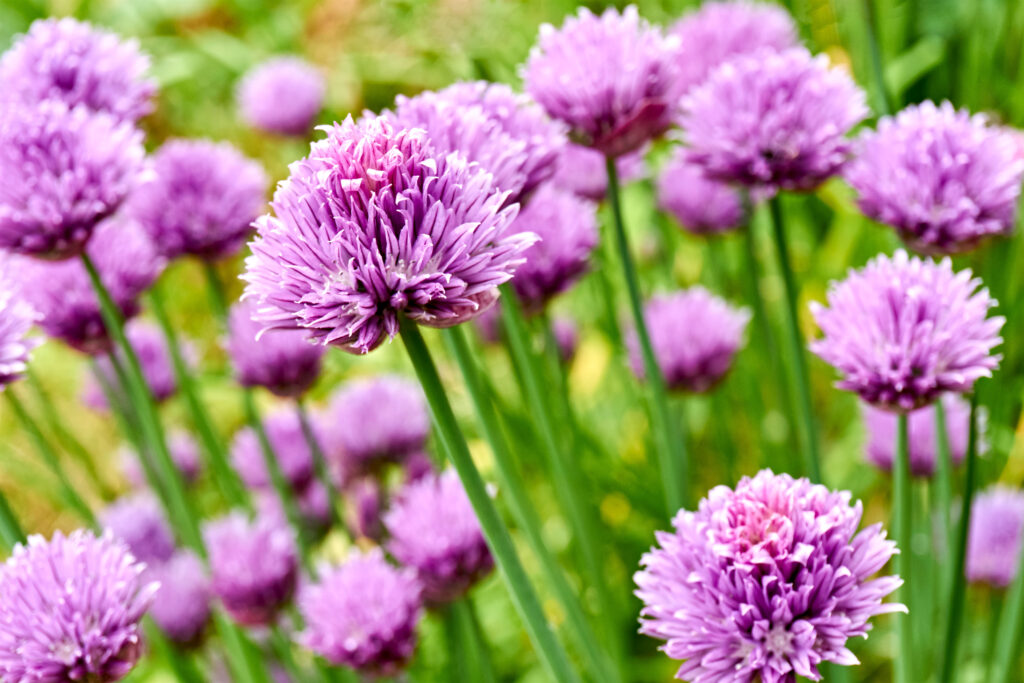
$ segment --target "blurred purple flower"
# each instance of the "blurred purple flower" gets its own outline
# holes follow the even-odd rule
[[[547,23],[541,27],[538,39],[523,70],[525,88],[547,111],[550,116],[567,124],[573,138],[609,157],[618,157],[638,149],[647,142],[662,135],[671,125],[680,95],[679,69],[675,57],[679,42],[639,17],[635,6],[629,6],[622,13],[610,8],[598,17],[583,7],[576,16],[569,16],[558,30]]]
[[[252,68],[239,83],[236,98],[241,117],[252,127],[273,133],[298,136],[304,135],[309,131],[322,107],[326,89],[326,81],[322,72],[315,66],[298,57],[285,56],[272,58]]]
[[[920,477],[930,477],[935,473],[937,455],[935,411],[933,404],[908,412],[909,462],[911,474]],[[886,471],[891,470],[897,435],[897,415],[889,410],[862,403],[861,407],[868,437],[865,453],[868,461]],[[940,399],[945,409],[946,429],[952,463],[956,465],[962,462],[965,456],[968,444],[970,413],[969,403],[960,396],[953,394],[943,394]]]
[[[263,427],[282,473],[295,492],[302,491],[312,480],[315,472],[313,456],[304,434],[298,415],[293,409],[268,415],[263,421]],[[271,479],[266,467],[262,448],[256,433],[251,427],[246,427],[236,434],[231,447],[232,463],[245,483],[253,489],[268,489],[271,485]],[[319,425],[313,423],[314,430],[320,430]],[[349,428],[359,423],[350,423]]]
[[[607,173],[604,156],[599,152],[583,145],[571,143],[564,146],[559,156],[551,182],[554,186],[593,201],[600,201],[604,199],[607,191]],[[616,159],[617,172],[620,183],[625,183],[642,178],[647,173],[644,159],[646,148],[641,148],[633,152],[623,155]]]
[[[497,299],[497,286],[510,279],[534,237],[507,231],[516,214],[516,206],[502,208],[506,196],[495,191],[491,175],[456,154],[436,154],[421,130],[397,131],[382,119],[366,119],[357,124],[350,119],[329,129],[327,139],[313,143],[309,157],[292,164],[290,177],[279,185],[272,203],[276,216],[266,215],[257,221],[258,236],[251,246],[253,253],[247,260],[246,295],[257,300],[258,318],[268,328],[307,328],[318,342],[366,354],[397,333],[400,315],[432,327],[448,327],[473,318]]]
[[[19,544],[0,570],[0,680],[42,683],[64,683],[71,681],[106,683],[123,679],[134,667],[142,651],[140,620],[152,601],[157,585],[145,581],[143,564],[137,562],[125,546],[108,534],[98,538],[89,530],[77,530],[66,536],[58,530],[49,541],[38,535],[29,537],[27,546]]]
[[[575,355],[577,349],[579,338],[579,334],[577,324],[573,319],[559,315],[552,320],[552,332],[556,343],[558,347],[560,357],[564,363],[569,363]]]
[[[699,683],[759,680],[776,683],[795,680],[796,676],[820,681],[819,664],[824,661],[847,666],[860,663],[846,645],[848,638],[866,635],[874,615],[907,610],[903,605],[881,601],[903,583],[894,575],[871,579],[898,550],[877,524],[857,532],[863,511],[860,503],[851,506],[849,492],[832,492],[823,486],[764,470],[752,478],[743,478],[734,490],[722,485],[713,488],[694,513],[681,509],[673,521],[675,532],[657,532],[658,545],[642,558],[643,569],[636,574],[637,595],[644,603],[641,633],[666,641],[661,649],[672,659],[685,660],[675,677]]]
[[[172,361],[165,337],[159,328],[141,320],[132,320],[125,328],[126,335],[138,359],[151,394],[157,402],[162,402],[173,396],[177,390],[177,383]],[[102,379],[92,376],[91,384],[86,386],[84,400],[91,407],[99,411],[106,411],[110,409],[100,381],[113,388],[118,386],[118,379],[109,354],[97,357],[94,370],[102,374]],[[179,350],[187,360],[195,355],[190,343],[182,342]],[[115,353],[122,364],[126,363],[119,349]],[[118,397],[127,402],[127,397],[118,392]]]
[[[379,542],[383,537],[381,513],[383,504],[381,485],[374,477],[358,477],[346,483],[345,496],[346,504],[346,522],[353,535]]]
[[[190,648],[198,646],[202,641],[211,613],[211,587],[203,563],[192,551],[184,550],[176,553],[167,562],[150,568],[146,576],[159,583],[159,588],[149,612],[154,621],[171,641],[180,647]]]
[[[991,124],[985,115],[972,115],[966,110],[955,110],[952,104],[926,102],[908,107],[893,117],[881,118],[877,131],[866,132],[860,137],[860,153],[847,167],[845,175],[858,194],[858,205],[868,217],[894,227],[903,239],[916,250],[934,254],[948,254],[971,249],[987,236],[1008,234],[1013,231],[1024,168],[1024,160],[1016,159],[1015,141],[1002,129]]]
[[[1022,540],[1024,536],[1024,494],[1021,490],[1000,485],[996,485],[983,492],[978,493],[973,501],[970,521],[965,570],[968,580],[975,582],[984,582],[1000,587],[1006,587],[1013,581],[1019,569]]]
[[[142,492],[123,497],[107,506],[99,516],[100,527],[109,531],[126,545],[136,559],[149,565],[154,565],[167,561],[174,554],[175,542],[173,533],[156,498],[150,492]]]
[[[671,214],[683,228],[695,234],[719,234],[740,227],[747,218],[742,196],[737,189],[725,183],[707,178],[700,167],[689,161],[687,149],[681,146],[674,149],[671,157],[658,176],[657,185],[658,202],[661,209]]]
[[[24,298],[18,287],[16,261],[0,252],[0,391],[5,386],[19,379],[27,369],[30,353],[39,343],[37,339],[28,337],[28,333],[40,317]]]
[[[198,445],[193,437],[187,431],[176,429],[170,432],[167,440],[171,457],[187,484],[194,484],[200,475],[202,468]],[[132,486],[143,487],[147,485],[145,474],[139,461],[139,455],[130,449],[124,449],[120,456],[120,462],[123,474]]]
[[[331,521],[331,502],[326,488],[317,480],[312,480],[301,489],[295,492],[298,511],[304,532],[313,537],[319,537],[329,529]],[[257,506],[261,515],[272,516],[283,525],[290,524],[287,515],[276,492],[273,488],[262,488],[257,490]]]
[[[914,257],[901,250],[891,257],[880,254],[859,271],[851,270],[846,280],[830,285],[827,307],[812,301],[811,311],[824,336],[809,345],[812,351],[839,371],[841,377],[837,387],[858,393],[864,401],[903,413],[934,402],[942,392],[968,392],[978,378],[990,376],[1002,357],[991,352],[1001,341],[1002,317],[988,317],[988,311],[996,305],[986,289],[978,290],[982,283],[967,269],[955,273],[948,257],[939,263]]]

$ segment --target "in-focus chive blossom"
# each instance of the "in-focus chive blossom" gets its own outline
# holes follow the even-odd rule
[[[744,333],[751,316],[746,309],[736,309],[698,285],[689,289],[653,298],[646,305],[645,314],[655,355],[669,390],[701,393],[710,390],[721,380],[731,367],[736,353],[743,345]],[[631,364],[635,373],[642,379],[645,375],[645,369],[635,331],[627,339]]]
[[[79,106],[98,112],[104,112],[120,120],[134,122],[150,112],[156,88],[155,82],[146,76],[150,65],[149,57],[141,52],[137,41],[123,39],[115,34],[71,18],[36,20],[27,33],[17,38],[11,47],[0,59],[0,81],[5,85],[0,94],[0,107],[8,107],[18,103],[31,106],[46,100],[56,100],[70,107]]]
[[[294,411],[289,410],[265,416],[263,426],[282,473],[294,492],[301,492],[312,482],[315,473],[313,457],[309,445],[304,437],[301,424]],[[256,489],[271,489],[272,482],[257,433],[247,426],[236,434],[231,449],[232,463],[247,486]],[[356,422],[346,424],[346,428],[358,431]]]
[[[246,296],[255,299],[258,319],[267,328],[306,329],[318,343],[337,346],[353,353],[367,353],[397,334],[400,316],[431,327],[446,327],[471,319],[496,301],[498,286],[509,279],[535,237],[506,230],[518,211],[515,205],[505,207],[506,195],[496,191],[490,174],[456,154],[441,155],[434,150],[423,130],[396,130],[388,121],[371,117],[356,123],[349,119],[326,129],[327,138],[313,143],[308,157],[291,164],[291,176],[279,185],[272,203],[273,213],[257,220],[258,237],[251,244],[252,254],[246,261]]]
[[[915,250],[933,254],[949,254],[972,249],[987,237],[1010,234],[1015,223],[1021,183],[1024,172],[1024,160],[1017,158],[1015,141],[1004,129],[992,124],[987,116],[955,109],[951,103],[924,102],[880,120],[876,131],[867,131],[860,137],[858,156],[845,170],[845,177],[857,192],[859,208],[869,217],[894,227],[902,238]]]
[[[554,173],[550,181],[553,186],[570,192],[583,198],[598,202],[605,198],[607,190],[607,176],[604,156],[597,150],[575,143],[569,143],[563,147],[556,164]],[[644,159],[645,147],[615,159],[618,175],[622,182],[630,182],[644,177],[647,171]]]
[[[299,397],[313,386],[320,374],[325,347],[312,343],[308,338],[308,334],[298,330],[269,330],[261,334],[262,324],[254,320],[255,306],[251,301],[244,301],[235,304],[230,310],[228,320],[228,334],[225,346],[237,381],[244,387],[263,387],[279,397]]]
[[[88,274],[82,263],[76,260],[49,262],[23,257],[14,266],[23,297],[42,316],[38,326],[48,335],[81,352],[92,355],[110,352],[113,346],[103,319],[99,300],[91,285]],[[117,216],[101,223],[89,243],[87,250],[115,304],[126,319],[139,313],[139,296],[153,284],[164,268],[165,260],[158,255],[150,241],[134,223]]]
[[[420,585],[413,569],[394,567],[388,563],[379,549],[364,553],[354,552],[337,568],[325,568],[319,581],[303,587],[298,598],[299,608],[307,627],[299,636],[299,642],[335,665],[348,667],[370,676],[391,676],[401,671],[413,656],[417,642],[416,628],[422,613]]]
[[[324,75],[317,67],[298,57],[284,56],[269,59],[257,65],[247,72],[238,85],[236,96],[239,112],[243,120],[251,126],[271,133],[300,136],[309,132],[323,106],[323,102],[326,91],[326,80]]]
[[[820,681],[819,666],[824,662],[847,666],[860,663],[846,645],[850,637],[866,637],[872,616],[906,610],[902,604],[882,602],[903,582],[896,576],[875,576],[898,550],[878,524],[858,530],[862,515],[861,502],[852,504],[849,492],[833,492],[821,485],[764,470],[752,478],[743,478],[734,489],[718,485],[701,501],[696,512],[681,510],[673,521],[674,531],[656,533],[658,545],[641,559],[643,569],[636,574],[637,595],[643,602],[641,633],[666,641],[661,649],[670,657],[684,662],[675,676],[695,683],[759,681],[766,683],[791,683],[798,676]]]
[[[141,320],[132,320],[126,326],[125,332],[139,361],[147,385],[155,401],[162,402],[172,397],[177,391],[178,387],[165,337],[157,327]],[[108,386],[116,386],[118,378],[109,353],[98,357],[93,367],[94,373],[103,374],[102,378],[93,377],[93,384],[86,386],[83,398],[90,407],[102,411],[110,410],[106,396],[98,384],[104,383]],[[182,354],[192,360],[196,354],[191,344],[181,343],[179,349]],[[120,351],[113,351],[114,355],[122,365],[124,360]]]
[[[935,473],[938,454],[936,439],[936,410],[934,404],[908,412],[909,448],[909,465],[911,474],[920,477],[931,477]],[[862,413],[867,433],[865,452],[866,459],[877,467],[887,471],[892,468],[897,431],[897,415],[890,410],[862,403]],[[944,408],[947,439],[951,461],[955,465],[962,462],[967,452],[970,409],[969,402],[955,394],[944,394],[939,400]]]
[[[968,269],[955,273],[948,257],[940,262],[908,256],[902,249],[893,256],[878,255],[861,270],[851,270],[846,280],[830,285],[827,307],[815,302],[810,307],[824,337],[811,343],[811,350],[840,372],[838,387],[858,393],[865,402],[904,413],[933,402],[944,392],[969,393],[977,379],[990,376],[1002,357],[991,352],[1002,340],[999,334],[1005,319],[987,314],[997,304]]]
[[[40,316],[24,298],[17,283],[17,261],[0,252],[0,389],[21,378],[27,369],[31,351],[38,345],[39,341],[28,336],[33,325],[39,320]]]
[[[200,558],[191,551],[184,550],[176,552],[167,562],[150,567],[146,575],[160,586],[148,613],[167,638],[180,647],[191,648],[200,644],[210,622],[212,594],[206,570]]]
[[[232,618],[240,624],[248,626],[265,626],[273,624],[281,610],[291,601],[297,585],[299,569],[297,545],[293,533],[281,519],[273,515],[266,515],[250,521],[242,512],[231,512],[227,516],[208,522],[203,529],[203,535],[209,558],[212,591]]]
[[[475,513],[455,470],[447,470],[439,475],[431,474],[404,486],[383,519],[389,535],[387,550],[402,564],[415,570],[423,589],[423,597],[427,604],[436,607],[459,599],[493,569],[493,561]]]
[[[175,465],[183,477],[185,483],[194,484],[202,471],[198,445],[190,433],[179,429],[170,431],[167,440],[168,449]],[[120,453],[119,458],[122,474],[131,485],[137,488],[141,488],[147,485],[145,474],[139,459],[139,455],[130,449],[125,448]]]
[[[997,485],[975,495],[970,521],[965,569],[968,581],[986,583],[1002,588],[1010,585],[1019,570],[1019,564],[1024,536],[1024,491],[1003,485]]]
[[[38,535],[30,537],[26,545],[18,545],[0,570],[0,680],[42,683],[65,683],[72,680],[105,683],[121,680],[133,669],[143,650],[140,621],[152,601],[157,585],[148,581],[144,573],[145,565],[137,561],[122,543],[109,534],[98,537],[88,530],[77,530],[68,535],[58,531],[48,540]]]
[[[70,108],[59,101],[48,101],[33,105],[14,105],[0,109],[0,176],[6,180],[0,185],[0,248],[50,260],[71,258],[81,252],[97,224],[119,208],[139,179],[143,161],[142,133],[131,124],[104,113],[93,112],[83,107]]]
[[[779,5],[745,0],[732,0],[725,2],[705,2],[698,10],[687,13],[670,28],[669,33],[679,39],[678,57],[680,89],[683,94],[706,81],[716,68],[738,57],[761,51],[782,51],[799,45],[797,29],[791,15]]]
[[[210,262],[237,254],[252,232],[251,224],[265,208],[268,178],[259,163],[244,156],[232,145],[223,142],[178,139],[166,142],[150,157],[148,178],[131,195],[126,208],[148,234],[160,253],[169,259],[190,255]]]
[[[698,235],[720,234],[740,227],[747,219],[742,196],[738,190],[726,183],[707,178],[700,167],[688,160],[686,147],[679,146],[673,150],[672,155],[659,174],[657,180],[657,193],[659,206],[674,217],[685,230]]]
[[[845,70],[831,66],[825,55],[813,56],[802,47],[780,52],[766,50],[730,61],[715,70],[707,80],[684,97],[680,122],[688,149],[688,159],[703,169],[708,178],[749,187],[759,196],[770,196],[779,190],[810,191],[840,170],[850,157],[851,144],[845,135],[868,114],[864,94]]]
[[[100,525],[125,544],[137,560],[145,563],[149,566],[154,566],[170,559],[175,549],[175,540],[172,531],[156,498],[148,492],[141,492],[120,499],[109,505],[99,516]]]
[[[582,7],[575,16],[569,16],[560,28],[547,24],[541,26],[539,37],[522,72],[526,91],[555,119],[567,124],[574,140],[597,150],[607,157],[618,157],[638,149],[650,140],[660,137],[672,124],[680,94],[679,68],[675,58],[678,41],[640,17],[634,5],[620,12],[610,8],[599,16]]]

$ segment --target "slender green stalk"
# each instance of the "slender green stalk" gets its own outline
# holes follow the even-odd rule
[[[526,487],[517,469],[510,445],[502,428],[499,416],[485,387],[481,370],[469,346],[462,328],[456,327],[444,331],[448,346],[459,367],[485,435],[493,454],[500,492],[539,563],[545,579],[565,613],[567,621],[579,652],[583,655],[592,678],[597,681],[612,681],[619,680],[584,613],[576,593],[543,538],[540,520],[527,492]]]
[[[956,545],[953,549],[952,581],[949,594],[945,641],[939,679],[940,683],[948,683],[953,680],[959,636],[961,632],[966,583],[964,568],[971,512],[975,485],[977,453],[977,395],[973,394],[971,400],[970,419],[964,483],[960,519],[957,530]]]
[[[486,636],[479,619],[475,605],[471,598],[467,597],[456,605],[464,629],[476,641],[479,654],[478,667],[479,676],[477,680],[487,683],[497,683],[497,676],[495,672]]]
[[[876,13],[873,0],[867,0],[863,3],[864,31],[868,44],[873,78],[877,90],[878,98],[878,114],[885,116],[896,110],[898,106],[889,90],[885,80],[882,55],[877,37],[877,28]]]
[[[226,323],[228,316],[228,307],[227,300],[221,280],[214,264],[207,261],[203,261],[204,274],[206,278],[208,294],[211,306],[217,318],[222,324]]]
[[[183,683],[206,683],[206,677],[199,671],[191,654],[183,652],[173,645],[148,618],[144,624],[147,639],[156,651],[160,653],[179,681]]]
[[[5,495],[0,490],[0,541],[4,550],[9,553],[17,543],[25,543],[26,539],[25,534],[17,518],[9,504]]]
[[[639,280],[628,243],[621,208],[617,170],[614,159],[609,158],[605,160],[608,179],[608,196],[612,210],[615,239],[623,269],[632,314],[643,361],[649,401],[649,410],[653,433],[657,448],[669,517],[686,505],[687,457],[685,445],[679,437],[669,411],[665,381],[654,354],[644,315]]]
[[[493,556],[535,648],[550,674],[561,683],[576,683],[579,679],[546,619],[540,602],[515,550],[509,531],[501,519],[471,456],[467,445],[458,425],[432,358],[419,330],[413,322],[402,316],[400,320],[400,334],[404,345],[425,393],[438,434],[461,480],[478,519]]]
[[[1021,635],[1024,622],[1024,571],[1018,569],[1006,597],[999,622],[991,668],[987,683],[1010,683],[1012,675],[1020,670],[1018,664],[1021,652]],[[1022,544],[1017,566],[1024,569],[1024,544]]]
[[[228,617],[218,608],[214,612],[214,621],[223,644],[234,679],[240,683],[271,683],[271,679],[261,658],[243,631],[232,623]]]
[[[936,455],[935,500],[934,510],[940,526],[940,535],[942,539],[942,557],[938,558],[941,569],[940,590],[944,590],[951,578],[950,559],[954,551],[954,541],[951,514],[953,491],[953,470],[946,420],[946,415],[943,403],[940,399],[935,404],[935,433]]]
[[[28,433],[29,437],[40,456],[57,479],[60,486],[63,499],[74,509],[77,514],[91,526],[95,526],[96,522],[94,514],[88,505],[79,495],[69,480],[58,455],[44,435],[35,421],[29,414],[20,400],[16,395],[12,387],[8,387],[3,393],[24,430]]]
[[[329,502],[329,508],[332,526],[342,529],[341,516],[336,506],[341,502],[341,495],[331,476],[321,443],[314,430],[302,397],[298,397],[296,401],[296,410],[305,439],[310,449],[313,459],[315,473],[319,481],[327,491]]]
[[[777,196],[769,201],[773,230],[785,292],[785,313],[788,348],[789,364],[793,377],[797,415],[794,420],[798,427],[805,470],[813,481],[821,482],[820,458],[817,431],[813,416],[813,411],[805,351],[805,344],[799,327],[797,305],[797,290],[790,260],[780,201]]]
[[[911,503],[908,430],[908,418],[904,412],[898,416],[897,442],[893,466],[894,534],[900,553],[897,557],[897,572],[904,581],[904,586],[900,591],[905,603],[910,603],[911,592],[907,588],[912,582],[910,576],[910,568],[912,564],[911,541]],[[918,679],[914,678],[912,629],[910,615],[898,615],[898,649],[896,658],[895,683],[916,683]],[[907,604],[908,610],[914,609],[911,605]]]
[[[475,617],[470,599],[466,597],[448,605],[443,614],[449,658],[450,681],[472,681],[480,683],[496,683],[495,677],[486,642],[481,631],[476,628]]]

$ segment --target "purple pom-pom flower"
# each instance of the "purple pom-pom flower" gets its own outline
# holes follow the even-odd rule
[[[725,183],[707,178],[702,169],[687,158],[687,150],[682,147],[677,147],[659,175],[657,181],[658,202],[661,208],[673,216],[684,229],[696,234],[719,234],[740,227],[747,217],[740,191]]]
[[[314,459],[296,411],[284,411],[267,416],[263,421],[263,427],[282,473],[295,492],[304,490],[314,476]],[[268,489],[271,485],[270,475],[267,470],[259,438],[251,427],[246,427],[237,433],[231,448],[232,463],[245,483],[254,489]],[[345,425],[350,429],[354,428],[359,422]],[[319,430],[319,425],[313,423],[313,430]]]
[[[252,68],[241,80],[236,93],[238,107],[242,118],[252,127],[273,133],[298,136],[303,135],[309,131],[322,107],[326,88],[325,76],[313,65],[298,57],[275,57]]]
[[[298,598],[299,608],[307,627],[299,637],[304,645],[333,664],[345,666],[371,675],[388,676],[397,673],[411,658],[416,646],[416,627],[421,615],[421,589],[414,570],[396,568],[387,563],[381,551],[377,549],[364,554],[354,553],[340,567],[324,570],[318,582],[303,588]]]
[[[19,379],[28,367],[30,353],[37,345],[39,341],[28,337],[28,333],[40,317],[23,297],[16,282],[17,272],[16,260],[0,253],[0,391],[5,386]]]
[[[148,571],[148,577],[159,583],[160,587],[148,614],[171,641],[181,647],[195,647],[201,642],[211,615],[211,595],[210,582],[202,561],[192,551],[179,551],[165,563],[151,567]]]
[[[973,582],[983,582],[1000,587],[1006,587],[1013,581],[1019,569],[1021,546],[1024,541],[1024,491],[1001,485],[997,485],[978,494],[973,501],[970,522],[965,567],[966,577]]]
[[[991,352],[1001,341],[1002,317],[987,317],[995,302],[968,269],[954,273],[950,259],[939,262],[909,256],[901,249],[892,257],[879,255],[858,271],[851,271],[846,280],[831,285],[828,295],[828,308],[814,301],[810,308],[824,336],[809,345],[812,351],[839,371],[842,377],[836,386],[858,393],[864,401],[904,413],[935,401],[942,392],[969,392],[978,378],[990,376],[1002,357]]]
[[[908,412],[909,466],[911,474],[920,477],[930,477],[935,473],[937,456],[935,406],[931,405]],[[863,403],[862,412],[868,437],[865,453],[868,461],[887,472],[892,469],[897,432],[898,417],[892,411]],[[940,399],[945,410],[946,431],[952,464],[960,464],[965,457],[968,444],[970,416],[970,404],[957,394],[944,394]]]
[[[149,565],[154,565],[167,561],[174,554],[175,540],[172,531],[156,498],[147,491],[122,498],[110,504],[100,515],[100,525],[123,542],[137,559]]]
[[[66,536],[58,530],[49,541],[40,536],[29,537],[27,545],[18,545],[0,570],[0,680],[42,683],[65,683],[69,681],[108,683],[122,679],[133,669],[142,651],[142,630],[139,623],[152,601],[157,585],[146,580],[143,564],[139,563],[122,543],[108,534],[97,537],[89,530],[78,530]]]
[[[675,677],[697,683],[738,682],[791,683],[798,676],[820,681],[819,665],[824,661],[848,666],[859,662],[846,645],[848,638],[867,635],[873,615],[906,610],[902,604],[881,602],[903,582],[895,576],[872,578],[898,550],[877,524],[857,532],[863,512],[860,502],[851,505],[849,492],[832,492],[823,486],[764,470],[752,478],[743,478],[734,490],[722,485],[711,490],[695,512],[680,510],[673,521],[674,531],[656,533],[658,544],[640,561],[643,569],[636,574],[637,594],[644,604],[641,633],[666,641],[662,648],[671,659],[685,660]]]

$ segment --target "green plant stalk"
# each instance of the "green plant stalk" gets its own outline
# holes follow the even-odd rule
[[[586,617],[575,592],[543,538],[540,521],[519,473],[497,411],[485,387],[481,370],[466,339],[464,330],[460,327],[452,327],[443,332],[449,348],[459,367],[485,436],[492,450],[500,491],[519,528],[539,563],[547,583],[566,614],[566,619],[579,651],[583,655],[594,681],[619,681]]]
[[[70,481],[58,455],[44,435],[35,421],[29,414],[20,400],[16,395],[12,387],[8,387],[3,393],[22,427],[28,434],[37,452],[57,479],[64,499],[89,526],[96,527],[95,517],[89,506],[79,495]]]
[[[26,542],[26,536],[4,493],[0,490],[0,542],[4,551],[10,553],[16,544]]]
[[[468,596],[447,605],[443,613],[442,618],[444,622],[449,663],[449,681],[473,681],[481,683],[497,683],[483,634],[475,628],[476,623],[472,613],[473,608]]]
[[[877,24],[874,0],[866,0],[863,4],[864,33],[868,43],[872,74],[878,96],[878,115],[885,116],[898,109],[898,105],[894,100],[885,81],[883,61],[876,31]]]
[[[977,458],[977,393],[971,399],[968,445],[966,456],[964,488],[953,558],[951,583],[949,587],[948,614],[946,623],[945,642],[939,679],[940,683],[948,683],[953,680],[959,635],[962,631],[966,581],[964,568],[976,474]]]
[[[783,225],[781,204],[778,195],[769,201],[773,231],[785,292],[785,304],[784,308],[787,337],[787,349],[795,394],[796,414],[794,422],[798,425],[804,467],[813,482],[822,482],[817,431],[813,417],[813,411],[804,341],[799,327],[796,284],[790,261],[785,229]]]
[[[148,617],[144,622],[144,626],[147,640],[166,662],[181,683],[206,683],[206,679],[197,668],[192,655],[182,651],[175,646],[165,637],[163,633]]]
[[[241,683],[272,683],[270,676],[262,660],[242,629],[236,626],[218,607],[214,612],[214,622],[223,643],[229,661],[229,665],[236,679]]]
[[[1007,594],[999,622],[991,671],[986,683],[1009,683],[1014,672],[1020,672],[1014,667],[1020,655],[1022,624],[1024,620],[1024,572],[1019,569],[1016,574]],[[1017,567],[1024,568],[1024,545],[1022,545]]]
[[[137,415],[125,401],[122,392],[126,392],[127,382],[122,363],[112,354],[108,354],[107,358],[115,372],[116,385],[111,383],[110,379],[106,374],[95,357],[89,357],[91,370],[104,395],[110,410],[123,433],[124,437],[130,441],[140,455],[145,450],[140,431]]]
[[[649,410],[653,434],[656,443],[669,518],[686,505],[687,457],[685,445],[677,432],[668,407],[667,392],[663,375],[655,357],[645,319],[638,277],[629,246],[623,219],[617,170],[614,159],[607,158],[608,196],[612,212],[615,241],[622,265],[632,315],[644,365],[646,383],[648,388]]]
[[[493,556],[539,657],[555,680],[561,683],[577,683],[579,679],[546,619],[540,602],[515,550],[509,531],[500,517],[471,456],[467,445],[458,425],[432,358],[419,330],[414,323],[403,316],[399,321],[401,338],[427,398],[433,420],[441,441],[461,480],[478,519]]]
[[[151,307],[166,339],[178,385],[182,392],[194,426],[199,436],[206,458],[206,465],[223,497],[231,506],[251,508],[246,491],[234,468],[230,465],[224,446],[210,420],[210,413],[203,404],[195,381],[181,353],[177,335],[168,315],[163,295],[158,282],[149,293]]]
[[[483,683],[497,683],[497,676],[495,672],[486,636],[479,619],[476,608],[471,598],[468,596],[456,604],[457,613],[462,623],[463,630],[476,642],[479,654],[478,666],[479,680]]]
[[[911,541],[911,501],[908,434],[908,419],[906,413],[901,413],[898,418],[897,441],[893,465],[894,535],[900,553],[897,557],[897,572],[904,582],[900,592],[905,604],[910,602],[911,591],[906,587],[911,584],[910,569],[912,564]],[[898,615],[898,647],[896,660],[895,683],[916,683],[918,679],[914,678],[912,629],[910,615]],[[907,604],[908,611],[912,609],[911,605]]]
[[[224,288],[214,264],[204,260],[202,264],[207,282],[207,290],[211,308],[222,325],[226,324],[228,317],[228,306]]]
[[[327,492],[329,500],[329,508],[332,526],[343,529],[342,518],[336,506],[341,502],[341,495],[330,473],[326,458],[321,444],[314,430],[303,398],[299,396],[296,400],[296,409],[305,440],[310,449],[313,459],[315,474]]]
[[[949,560],[954,550],[953,528],[950,514],[953,496],[953,470],[944,405],[941,400],[935,402],[935,438],[936,448],[935,513],[939,520],[941,538],[943,539],[943,557],[939,558],[940,572],[940,590],[944,590],[951,580]]]

